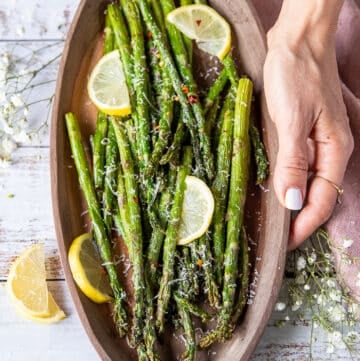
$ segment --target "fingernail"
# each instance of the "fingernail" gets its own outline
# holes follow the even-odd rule
[[[285,198],[285,202],[286,208],[290,209],[291,210],[299,210],[302,208],[303,202],[301,190],[297,188],[289,188],[286,193]]]

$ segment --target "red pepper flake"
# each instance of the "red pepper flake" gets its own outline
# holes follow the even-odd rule
[[[195,21],[198,26],[200,26],[202,22],[203,21],[199,19]]]
[[[200,259],[198,260],[197,261],[197,265],[200,267],[204,266],[203,265],[203,261]]]
[[[148,39],[151,39],[152,37],[152,32],[150,31],[148,31],[147,36]]]
[[[160,126],[159,125],[155,125],[154,127],[154,131],[155,129],[156,131],[160,129]]]
[[[190,94],[188,97],[188,99],[189,103],[194,104],[198,102],[198,100],[199,100],[197,95],[195,94]]]
[[[138,198],[134,196],[133,199],[134,202],[137,203],[139,202]]]
[[[182,90],[184,94],[188,94],[189,90],[188,86],[187,85],[183,85],[182,88]]]

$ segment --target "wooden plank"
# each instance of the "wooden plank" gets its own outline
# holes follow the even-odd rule
[[[12,306],[5,293],[4,283],[0,283],[0,331],[1,353],[1,361],[8,361],[32,360],[45,361],[60,361],[77,359],[91,361],[98,361],[99,358],[86,335],[75,311],[66,288],[65,282],[49,282],[49,288],[56,300],[63,309],[67,315],[67,318],[56,324],[50,325],[39,324],[20,318],[14,311]]]
[[[55,0],[39,1],[18,0],[14,1],[0,1],[0,40],[52,39],[60,39],[64,38],[67,32],[74,13],[80,0],[70,1],[72,0]]]
[[[49,158],[48,148],[20,148],[15,152],[13,163],[10,167],[4,169],[0,168],[0,198],[1,202],[0,213],[0,280],[6,278],[8,268],[13,259],[32,243],[44,242],[47,259],[48,278],[53,279],[63,278],[61,267],[57,251],[52,215],[50,191]]]
[[[0,283],[0,332],[0,337],[2,348],[2,361],[43,360],[61,361],[76,358],[83,360],[94,361],[99,359],[95,351],[91,345],[75,311],[64,281],[47,282],[50,290],[67,315],[66,319],[54,325],[41,325],[22,319],[16,315],[5,293],[4,283]],[[302,361],[309,360],[310,350],[309,352],[310,326],[290,325],[280,328],[271,326],[272,319],[264,334],[260,343],[250,361]],[[326,336],[316,330],[318,341],[313,348],[313,359],[317,361],[330,359],[330,355],[326,353]],[[331,358],[345,361],[352,360],[345,350],[338,350]]]

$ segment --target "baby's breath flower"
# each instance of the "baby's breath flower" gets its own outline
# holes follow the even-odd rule
[[[275,310],[277,311],[281,311],[285,310],[286,306],[286,304],[282,302],[277,302],[275,305]]]
[[[346,237],[343,241],[343,248],[347,249],[347,248],[351,247],[354,242],[354,241],[350,239],[346,239]]]
[[[352,356],[360,350],[360,343],[355,334],[348,335],[349,331],[360,330],[359,323],[356,319],[360,311],[360,305],[350,299],[349,291],[340,285],[335,276],[334,256],[330,252],[331,246],[329,236],[321,229],[314,233],[306,246],[294,251],[294,258],[289,258],[288,273],[294,273],[294,279],[283,286],[287,287],[288,299],[283,301],[294,313],[293,318],[303,322],[310,319],[313,328],[319,327],[328,335],[327,352],[331,354],[337,349],[347,348]],[[353,262],[353,258],[347,255],[343,246],[342,258],[347,262]],[[316,343],[316,337],[311,333],[310,347]],[[350,246],[350,242],[345,242],[345,246]],[[360,288],[360,272],[358,278]]]
[[[296,300],[296,302],[292,305],[291,310],[294,312],[300,309],[300,308],[303,303],[303,301],[301,300]]]
[[[24,101],[21,96],[22,95],[16,94],[14,95],[12,95],[10,99],[11,102],[16,108],[23,107],[25,103],[24,102]]]
[[[335,350],[335,348],[333,344],[329,343],[327,346],[326,353],[331,354],[333,354]]]
[[[340,305],[336,305],[334,306],[330,306],[328,309],[328,314],[329,320],[336,323],[337,322],[343,321],[345,319],[346,313],[344,307]]]
[[[5,136],[2,141],[0,151],[0,153],[5,154],[11,154],[17,147],[16,143],[8,136]]]
[[[299,271],[303,270],[306,266],[306,261],[304,257],[302,256],[301,256],[297,259],[296,264],[296,269]]]
[[[318,305],[324,304],[325,300],[324,296],[321,294],[317,297],[316,301]]]
[[[336,286],[335,280],[333,279],[328,279],[326,282],[327,286],[330,288],[335,288]]]
[[[309,265],[313,265],[315,262],[317,258],[316,253],[314,252],[312,252],[310,256],[307,259],[307,261]]]
[[[340,290],[334,289],[329,292],[329,296],[331,300],[337,302],[341,302],[342,296],[342,294]]]

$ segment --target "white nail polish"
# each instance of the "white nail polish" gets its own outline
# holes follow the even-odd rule
[[[291,210],[299,210],[302,208],[303,202],[301,190],[297,188],[289,188],[286,193],[285,198],[285,202],[286,208],[290,209]]]

